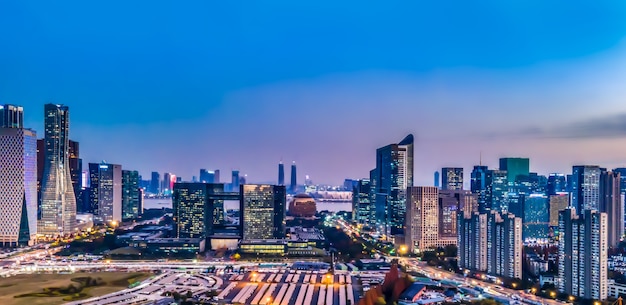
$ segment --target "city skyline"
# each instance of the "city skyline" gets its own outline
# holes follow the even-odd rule
[[[81,158],[89,164],[105,160],[137,169],[145,178],[151,171],[170,172],[189,180],[202,168],[238,169],[254,183],[275,181],[276,164],[279,159],[298,162],[299,182],[308,174],[317,182],[340,184],[345,177],[366,178],[374,163],[370,152],[410,132],[416,136],[415,185],[432,185],[432,173],[444,167],[463,167],[467,174],[482,156],[483,164],[496,168],[499,157],[518,156],[531,158],[531,170],[538,173],[570,172],[573,165],[595,164],[609,168],[626,166],[626,131],[621,123],[626,117],[624,74],[626,67],[626,4],[568,4],[565,14],[559,5],[492,3],[488,6],[467,3],[447,4],[406,4],[402,9],[388,4],[355,7],[352,3],[289,3],[240,6],[191,2],[179,6],[127,4],[125,11],[86,3],[32,4],[16,1],[3,4],[0,16],[4,39],[0,54],[6,60],[0,73],[0,102],[25,106],[25,124],[42,134],[41,105],[51,102],[72,107],[72,139],[81,143]],[[196,138],[179,136],[191,130],[207,130]],[[224,147],[212,150],[216,142]]]

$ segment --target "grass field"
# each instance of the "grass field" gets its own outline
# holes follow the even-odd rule
[[[104,284],[94,287],[89,287],[82,290],[83,298],[89,298],[95,296],[99,296],[115,292],[123,289],[135,281],[143,281],[152,275],[145,273],[106,273],[101,273],[52,274],[41,274],[23,275],[7,278],[0,278],[0,304],[5,305],[49,305],[62,304],[68,301],[62,300],[67,296],[34,296],[14,298],[21,295],[43,293],[45,288],[55,288],[66,287],[71,284],[77,286],[79,285],[71,279],[85,277],[100,278]]]

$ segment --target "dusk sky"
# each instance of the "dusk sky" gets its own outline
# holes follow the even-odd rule
[[[239,170],[253,182],[276,182],[278,161],[297,161],[300,182],[306,173],[318,183],[341,183],[344,178],[364,178],[375,165],[375,148],[399,141],[409,133],[415,134],[415,185],[433,185],[433,172],[444,166],[465,166],[467,178],[482,150],[483,164],[496,168],[499,156],[531,157],[531,170],[541,173],[570,172],[573,164],[596,164],[611,168],[626,165],[626,1],[428,1],[298,1],[37,1],[9,0],[0,2],[0,102],[25,106],[26,125],[43,135],[43,105],[49,102],[69,105],[71,116],[71,138],[80,142],[84,163],[105,160],[149,176],[150,171],[172,172],[188,180],[201,169]]]

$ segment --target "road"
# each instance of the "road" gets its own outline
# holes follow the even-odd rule
[[[479,286],[486,289],[486,292],[490,295],[506,299],[513,303],[518,303],[518,300],[528,300],[547,305],[563,305],[563,302],[551,299],[542,298],[535,295],[515,290],[502,287],[496,284],[475,279],[469,279],[457,274],[428,266],[419,259],[411,258],[389,256],[388,254],[378,251],[381,256],[386,256],[392,259],[398,259],[401,264],[411,267],[433,279],[438,280],[446,280],[458,283],[460,285],[465,285],[471,287]],[[360,234],[360,230],[342,219],[335,217],[334,219],[335,225],[343,230],[351,236],[356,236],[363,238],[365,237]],[[372,239],[370,242],[375,243],[381,241]]]

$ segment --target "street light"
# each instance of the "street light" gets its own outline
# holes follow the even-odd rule
[[[550,293],[550,296],[553,298],[555,298],[557,294],[556,295],[556,291],[555,293],[554,291]],[[601,305],[599,304],[594,304],[597,305]]]
[[[266,304],[271,305],[271,299],[272,298],[268,297],[266,299]]]

